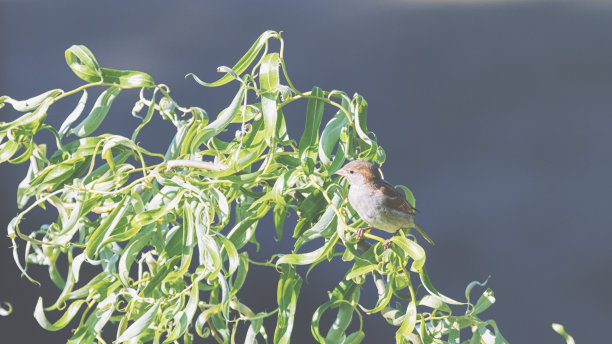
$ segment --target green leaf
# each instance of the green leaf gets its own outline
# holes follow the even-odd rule
[[[60,319],[53,323],[49,322],[44,314],[42,298],[39,298],[34,311],[34,317],[42,328],[49,331],[58,331],[62,329],[69,324],[73,318],[78,312],[86,300],[77,300],[71,303],[66,310]]]
[[[271,53],[266,55],[262,58],[259,71],[260,86],[262,93],[273,93],[277,94],[279,91],[279,72],[280,58],[278,53]]]
[[[346,330],[350,324],[354,312],[354,308],[350,305],[345,303],[338,303],[338,312],[335,320],[329,330],[325,339],[325,343],[337,343],[339,344],[344,342],[346,337]]]
[[[14,164],[21,164],[27,161],[31,156],[34,150],[34,145],[30,139],[29,141],[22,144],[26,146],[24,152],[19,156],[15,158],[8,160],[9,163]]]
[[[355,268],[352,269],[346,276],[347,279],[353,279],[360,276],[367,274],[378,269],[378,265],[376,264],[372,264],[370,265],[366,265]]]
[[[458,322],[454,321],[453,321],[449,329],[448,339],[448,343],[451,344],[460,344],[460,327]]]
[[[276,262],[276,266],[283,264],[302,265],[312,264],[320,260],[325,258],[334,247],[339,238],[336,232],[330,239],[326,240],[325,244],[319,248],[314,251],[306,253],[300,254],[287,254],[280,257]]]
[[[379,295],[377,302],[373,309],[365,309],[366,313],[370,314],[377,313],[381,311],[387,306],[391,299],[393,295],[393,288],[394,284],[395,274],[387,274],[387,280],[386,287],[384,293],[380,294]]]
[[[207,271],[204,277],[210,280],[216,278],[221,270],[222,264],[221,251],[216,241],[209,235],[205,235],[201,238],[201,242],[204,250],[204,260],[203,264]]]
[[[257,318],[252,320],[247,332],[244,343],[246,344],[250,344],[257,343],[256,338],[257,333],[260,331],[263,326],[263,319],[261,318]]]
[[[228,223],[230,214],[230,209],[229,204],[226,197],[222,192],[215,188],[210,188],[210,192],[215,201],[217,206],[215,210],[219,220],[220,226],[224,226]]]
[[[477,329],[481,340],[486,344],[508,344],[508,342],[501,334],[494,320],[489,320],[484,323],[480,324]],[[489,328],[485,327],[488,325],[494,328],[493,333]]]
[[[304,244],[318,237],[328,237],[336,231],[337,225],[337,216],[334,210],[334,207],[338,208],[342,202],[342,198],[338,195],[334,195],[332,202],[327,208],[316,224],[299,235],[294,247],[297,250]]]
[[[76,106],[70,114],[66,118],[60,127],[58,131],[59,135],[62,137],[67,133],[70,127],[80,116],[85,107],[87,101],[88,95],[87,91],[83,89],[83,93]]]
[[[486,286],[487,283],[490,277],[489,275],[486,280],[484,282],[474,281],[470,282],[466,288],[464,295],[465,293],[466,302],[468,303],[470,302],[470,298],[471,290],[477,285],[482,287]]]
[[[20,146],[20,144],[16,142],[12,141],[8,141],[0,145],[0,163],[4,162],[8,160],[19,150]]]
[[[233,243],[237,250],[239,250],[250,241],[255,232],[258,222],[258,220],[266,214],[270,207],[269,205],[264,204],[260,204],[260,206],[252,211],[247,211],[247,216],[242,220],[234,225],[234,226],[227,235],[226,237]]]
[[[155,82],[151,76],[145,73],[137,71],[123,70],[119,70],[104,68],[100,69],[102,76],[102,81],[104,84],[111,85],[122,88],[152,87],[156,86]]]
[[[270,145],[274,142],[276,137],[275,132],[277,125],[278,114],[277,111],[277,91],[272,93],[267,93],[263,94],[261,100],[263,117],[264,119],[264,127],[263,134],[267,143]]]
[[[151,229],[141,231],[139,237],[133,237],[130,241],[125,247],[122,255],[119,260],[118,266],[119,278],[124,286],[129,286],[129,272],[132,265],[137,256],[144,247],[150,244],[150,240],[153,234]]]
[[[311,323],[311,331],[316,341],[323,344],[326,343],[326,339],[322,336],[319,330],[319,322],[326,310],[328,310],[334,303],[330,301],[325,303],[317,308],[313,315]]]
[[[413,259],[412,269],[417,272],[421,271],[424,267],[426,257],[424,249],[419,245],[417,243],[402,236],[395,236],[390,240],[399,246],[403,252],[405,256]]]
[[[358,344],[362,342],[365,337],[365,333],[362,331],[357,331],[347,336],[344,342],[344,344]]]
[[[237,76],[243,73],[255,59],[257,55],[267,42],[271,38],[280,38],[279,34],[273,31],[267,31],[262,34],[259,37],[251,47],[245,54],[231,69]],[[186,76],[191,76],[200,84],[204,86],[213,87],[220,86],[225,84],[233,80],[234,78],[229,72],[215,82],[207,83],[202,81],[198,77],[191,73]]]
[[[566,332],[564,326],[558,323],[553,323],[551,328],[565,339],[567,344],[575,344],[573,337]]]
[[[330,295],[330,301],[325,303],[318,308],[313,315],[311,326],[312,334],[319,343],[342,343],[346,337],[345,332],[351,322],[355,305],[359,302],[360,294],[360,287],[349,280],[342,280]],[[325,311],[330,308],[338,308],[338,312],[334,321],[327,333],[326,337],[322,337],[319,330],[319,323]]]
[[[103,135],[96,137],[88,137],[72,141],[64,145],[62,150],[56,151],[49,159],[50,163],[56,164],[62,162],[62,160],[66,159],[66,156],[75,157],[83,157],[90,156],[98,152],[99,148],[100,141],[104,139],[108,135]]]
[[[172,210],[176,209],[177,205],[182,199],[184,191],[179,191],[169,202],[165,203],[162,207],[158,208],[154,208],[138,214],[131,219],[130,224],[131,227],[137,227],[139,228],[155,222],[161,219]]]
[[[228,275],[232,275],[237,269],[239,265],[240,261],[239,255],[237,250],[231,241],[221,235],[217,237],[221,240],[223,245],[223,249],[225,252],[225,256],[228,257],[229,265],[228,272],[227,270]]]
[[[112,86],[99,95],[91,111],[87,117],[72,129],[72,132],[81,137],[87,136],[97,129],[108,113],[112,104],[116,97],[121,91],[119,88]]]
[[[231,123],[234,118],[239,114],[240,105],[246,92],[245,91],[244,85],[242,85],[229,106],[220,112],[215,120],[202,129],[198,131],[191,141],[185,141],[183,144],[182,154],[185,154],[189,152],[196,152],[198,147],[203,143],[207,144],[210,139],[215,136]]]
[[[49,98],[54,98],[63,93],[62,89],[54,89],[43,93],[39,95],[25,100],[19,101],[9,97],[5,96],[0,97],[0,109],[5,103],[9,103],[16,111],[23,112],[34,110],[40,106],[42,102]]]
[[[21,135],[30,136],[36,134],[45,121],[47,115],[47,111],[50,106],[54,102],[54,98],[45,98],[42,102],[34,111],[26,114],[11,122],[6,125],[9,129],[8,136],[9,138],[13,137],[17,137]]]
[[[323,92],[320,88],[316,86],[312,88],[311,94],[308,100],[307,108],[306,121],[304,132],[301,137],[299,143],[299,153],[300,157],[303,157],[305,153],[313,145],[317,144],[318,140],[319,128],[321,124],[325,102],[320,99],[324,97]]]
[[[356,114],[355,128],[359,138],[360,153],[359,158],[370,161],[375,159],[378,153],[378,147],[375,141],[370,138],[366,123],[368,105],[364,98],[360,95],[356,94],[354,97],[353,110],[352,112]]]
[[[495,298],[493,292],[490,288],[487,288],[480,297],[474,307],[474,314],[478,314],[484,311],[490,307],[495,301]]]
[[[397,185],[395,186],[400,188],[404,191],[405,197],[406,199],[413,208],[416,208],[416,201],[414,196],[411,190],[408,188],[402,185]]]
[[[416,304],[412,300],[408,306],[402,322],[399,328],[396,333],[396,342],[400,342],[401,338],[405,338],[412,333],[415,327],[417,319],[417,313]]]
[[[448,304],[455,305],[461,305],[466,304],[454,300],[441,294],[442,293],[438,292],[431,282],[427,273],[425,266],[423,266],[419,273],[420,278],[424,288],[426,289],[429,294],[443,302]]]
[[[174,268],[176,263],[180,256],[175,256],[159,266],[156,266],[155,273],[140,294],[145,297],[151,297],[157,293],[155,292],[159,292],[158,288],[162,282],[167,276]]]
[[[240,116],[236,116],[232,121],[232,123],[245,123],[251,121],[257,116],[262,113],[261,112],[261,105],[259,102],[258,104],[254,104],[241,105],[239,112]]]
[[[289,344],[293,327],[299,294],[302,284],[302,280],[295,270],[294,266],[288,265],[283,265],[277,289],[277,300],[279,307],[277,322],[274,337],[274,344]]]
[[[43,162],[38,158],[31,162],[25,177],[19,184],[17,190],[17,205],[20,210],[25,206],[31,196],[28,193],[30,189],[30,183],[35,177],[35,171],[40,171],[43,167]],[[44,156],[46,151],[45,146],[35,145],[33,143],[34,149],[33,156]]]
[[[57,188],[77,172],[80,167],[85,163],[86,159],[83,157],[76,157],[68,159],[57,165],[50,165],[39,173],[30,183],[30,188],[24,192],[24,196],[31,196],[45,190],[53,190]]]
[[[451,311],[450,307],[439,298],[437,296],[429,295],[424,295],[417,305],[419,306],[423,306],[432,308],[432,309],[441,311],[451,313]]]
[[[298,207],[298,214],[302,220],[306,220],[310,223],[314,219],[318,218],[326,209],[328,205],[321,191],[315,188],[303,201],[301,201]],[[294,237],[297,237],[303,233],[296,231],[294,233]]]
[[[7,316],[11,314],[13,309],[12,305],[8,302],[3,302],[6,306],[6,308],[0,306],[0,316]]]
[[[287,207],[278,204],[274,206],[273,212],[274,218],[274,222],[276,234],[276,241],[280,241],[282,238],[284,223],[287,213]]]
[[[348,143],[348,135],[346,135],[348,127],[343,123],[338,121],[339,116],[337,114],[328,124],[323,131],[319,148],[319,157],[325,166],[327,175],[331,176],[340,168],[347,158],[346,152]],[[331,153],[335,144],[339,140],[334,137],[332,137],[333,133],[331,133],[336,127],[339,132],[340,140],[338,148],[336,153],[332,161],[332,157]]]
[[[174,326],[171,332],[163,343],[168,343],[177,340],[180,336],[184,334],[191,322],[195,313],[199,299],[198,279],[192,279],[192,286],[190,295],[189,300],[185,307],[174,316],[173,321]]]
[[[159,300],[154,304],[140,317],[133,323],[117,338],[115,342],[123,342],[131,339],[138,336],[152,324],[155,318],[160,306],[161,300]]]
[[[93,83],[102,81],[102,73],[97,61],[90,50],[85,45],[74,45],[65,51],[65,56],[67,64],[78,77],[88,82]]]
[[[93,338],[98,335],[109,320],[114,310],[115,304],[117,300],[117,295],[113,292],[105,298],[105,299],[101,301],[93,312],[89,316],[84,326],[79,327],[79,330],[75,332],[72,338],[69,339],[67,343],[73,344],[93,341]]]
[[[156,88],[151,99],[151,104],[150,104],[146,115],[142,122],[134,131],[131,138],[132,141],[136,141],[136,139],[140,131],[145,125],[149,123],[152,118],[155,111],[155,101],[157,92]]]
[[[324,165],[328,165],[332,162],[332,158],[331,154],[334,147],[340,138],[341,132],[349,123],[349,119],[344,111],[339,110],[336,114],[325,126],[321,134],[321,139],[319,145],[319,158]],[[348,101],[343,97],[341,106],[348,112],[350,111]],[[330,170],[328,175],[330,175],[336,171],[334,170]],[[340,154],[342,157],[343,162],[344,160],[344,154]]]
[[[127,198],[123,198],[114,208],[95,231],[93,233],[87,242],[85,250],[86,254],[89,259],[93,259],[102,248],[102,244],[111,234],[123,218],[128,206],[127,203]]]

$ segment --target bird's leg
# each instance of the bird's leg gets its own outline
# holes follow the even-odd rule
[[[362,239],[366,231],[373,229],[375,227],[361,227],[356,230],[356,237],[357,241],[363,240]]]
[[[389,249],[390,246],[392,241],[393,236],[392,238],[387,239],[383,244],[383,246],[385,250]],[[395,236],[402,231],[398,230],[392,235]]]
[[[392,238],[388,239],[383,243],[383,246],[385,250],[389,249],[390,246],[392,241]]]

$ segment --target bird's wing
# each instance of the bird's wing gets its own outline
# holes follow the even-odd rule
[[[386,182],[381,180],[378,186],[379,191],[380,191],[386,196],[384,199],[384,203],[390,207],[407,213],[414,216],[416,209],[411,206],[402,193],[397,190],[390,184]]]

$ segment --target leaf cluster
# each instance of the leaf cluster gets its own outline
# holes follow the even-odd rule
[[[221,343],[290,342],[303,281],[295,266],[307,265],[309,269],[336,258],[353,264],[315,313],[311,323],[313,338],[320,343],[361,343],[364,339],[363,314],[380,314],[395,328],[397,343],[506,343],[494,321],[478,318],[496,299],[489,288],[473,303],[469,300],[472,288],[485,283],[472,282],[466,289],[466,302],[456,301],[439,293],[430,281],[425,265],[426,252],[407,230],[392,239],[391,249],[384,250],[382,237],[366,233],[366,241],[357,242],[354,233],[363,222],[345,201],[347,183],[333,175],[347,160],[360,159],[383,163],[386,155],[366,125],[368,105],[363,97],[336,90],[325,91],[316,86],[306,93],[296,89],[289,78],[283,56],[284,43],[279,32],[265,31],[233,67],[220,67],[223,76],[210,84],[189,73],[197,83],[211,88],[232,83],[238,89],[230,104],[211,120],[204,108],[180,106],[171,96],[170,89],[143,72],[102,68],[86,46],[74,45],[65,52],[68,66],[85,84],[69,92],[57,88],[22,102],[3,95],[0,107],[9,104],[20,114],[14,121],[0,123],[0,161],[15,164],[29,163],[29,171],[18,187],[17,204],[22,211],[8,224],[8,235],[12,241],[15,261],[25,276],[37,283],[28,273],[29,264],[48,266],[50,279],[62,292],[50,305],[39,298],[34,315],[41,327],[55,332],[77,319],[71,343],[94,342],[113,337],[115,342],[144,343],[192,342],[195,335]],[[278,269],[277,308],[271,312],[256,312],[241,301],[239,294],[252,263]],[[292,234],[295,241],[293,252],[273,255],[265,262],[253,262],[244,247],[249,244],[259,245],[255,234],[270,236],[272,231],[257,231],[260,220],[269,213],[273,218],[277,240],[287,233],[285,218],[294,212],[298,219]],[[123,89],[140,88],[141,92],[131,114],[142,120],[129,138],[112,134],[94,135]],[[157,112],[176,132],[165,153],[152,152],[140,146],[137,136]],[[303,133],[297,140],[288,135],[284,113],[285,105],[298,101],[306,102]],[[60,99],[81,94],[75,106],[58,130],[45,122],[49,108]],[[35,230],[22,230],[22,219],[37,206],[57,212],[56,220]],[[368,282],[376,286],[379,300],[372,306],[361,302],[361,290]],[[88,100],[88,88],[103,88],[88,114],[82,117]],[[54,136],[54,148],[34,140],[38,133],[46,130]],[[319,325],[325,313],[332,313],[333,324],[326,329]],[[264,327],[263,320],[271,316],[277,320],[273,333]],[[98,271],[92,279],[84,278],[81,273],[85,265]],[[101,332],[111,323],[117,326],[116,335]],[[335,112],[329,121],[323,122],[325,108]],[[305,243],[319,243],[318,249],[304,251]],[[278,51],[269,50],[272,39],[281,43]],[[237,338],[238,327],[246,328],[245,338]],[[409,201],[414,205],[414,195],[403,186]],[[358,320],[358,330],[348,333],[349,326]],[[223,134],[235,128],[234,137]]]

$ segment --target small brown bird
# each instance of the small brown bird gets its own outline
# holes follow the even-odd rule
[[[429,243],[434,244],[433,240],[415,223],[414,218],[416,209],[409,204],[405,197],[390,184],[384,181],[378,168],[372,163],[361,160],[355,160],[347,164],[335,173],[344,176],[350,184],[348,198],[351,205],[363,220],[372,227],[357,229],[357,239],[361,240],[365,231],[376,228],[393,234],[402,228],[415,228]],[[390,239],[383,243],[386,249],[390,244]]]

